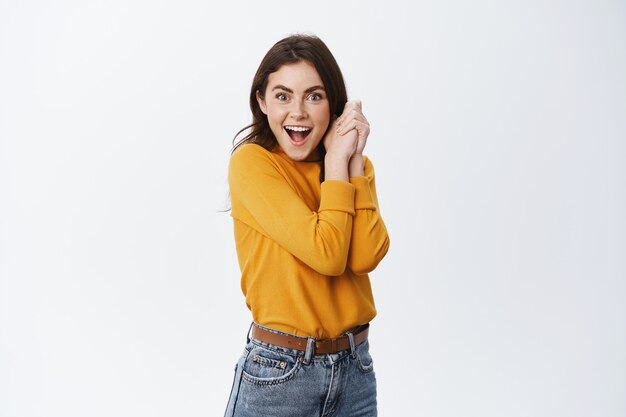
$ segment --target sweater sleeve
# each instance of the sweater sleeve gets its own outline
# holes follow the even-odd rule
[[[229,167],[229,180],[232,208],[232,216],[245,223],[278,244],[287,251],[316,271],[324,275],[333,276],[342,274],[346,267],[353,221],[355,188],[351,183],[340,181],[324,181],[321,186],[321,199],[319,209],[315,212],[309,208],[284,176],[269,152],[256,145],[244,145],[231,156]]]
[[[350,183],[355,186],[355,216],[353,222],[352,236],[349,250],[348,267],[356,274],[363,274],[368,273],[375,269],[378,264],[387,253],[390,243],[386,227],[381,216],[376,193],[374,169],[370,160],[365,157],[364,176],[350,178]]]

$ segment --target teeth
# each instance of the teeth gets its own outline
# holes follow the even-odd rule
[[[291,126],[285,126],[285,130],[286,129],[294,131],[303,132],[311,130],[312,129],[307,127]]]

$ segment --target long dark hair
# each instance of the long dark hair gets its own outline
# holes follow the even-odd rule
[[[337,117],[341,115],[347,100],[347,93],[342,73],[334,57],[324,42],[316,36],[310,35],[296,34],[285,38],[279,41],[268,51],[257,70],[252,83],[249,100],[250,107],[252,114],[252,123],[238,131],[233,140],[233,152],[242,145],[248,143],[255,143],[271,151],[277,145],[277,141],[269,125],[267,117],[261,110],[256,97],[257,90],[261,98],[265,99],[265,94],[270,74],[277,71],[283,65],[306,61],[310,62],[316,69],[323,83],[329,103],[331,114]],[[323,165],[325,150],[322,140],[318,146],[319,155]],[[248,129],[250,129],[249,133],[240,140],[236,142],[238,136]],[[323,168],[320,176],[323,181]]]

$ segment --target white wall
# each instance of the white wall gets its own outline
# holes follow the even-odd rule
[[[0,5],[0,416],[82,417],[87,416],[222,416],[250,319],[240,288],[229,214],[219,211],[227,207],[226,171],[233,134],[250,120],[246,99],[252,77],[264,53],[279,39],[293,32],[315,32],[328,44],[343,69],[351,98],[361,98],[372,128],[367,150],[376,167],[381,208],[393,242],[388,256],[371,277],[379,310],[370,335],[379,386],[380,416],[624,416],[626,412],[626,220],[626,4],[620,1],[551,1],[295,2],[185,2],[113,1],[104,2],[4,0]]]

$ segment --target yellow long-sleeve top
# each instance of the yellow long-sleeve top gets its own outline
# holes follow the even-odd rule
[[[368,158],[364,158],[364,176],[350,178],[350,182],[331,180],[320,183],[320,164],[315,162],[300,162],[291,160],[278,146],[275,151],[269,151],[256,144],[244,144],[231,155],[229,167],[229,181],[236,248],[241,272],[241,287],[255,323],[288,333],[319,338],[333,338],[358,325],[371,321],[377,315],[368,275],[388,252],[389,238],[378,208],[373,167]]]

